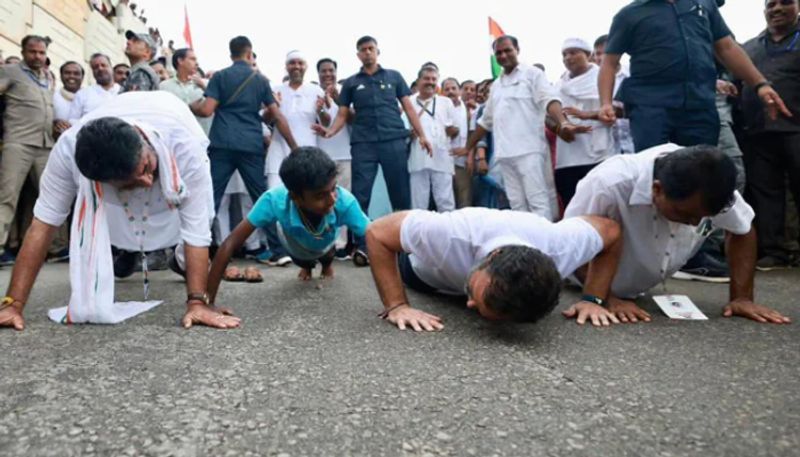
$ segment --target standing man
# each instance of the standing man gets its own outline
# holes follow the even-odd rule
[[[237,36],[230,41],[229,48],[233,65],[214,74],[205,90],[205,97],[191,104],[190,108],[195,115],[202,117],[214,116],[209,136],[210,143],[209,154],[214,192],[214,209],[218,209],[226,188],[234,171],[238,171],[251,198],[254,203],[267,189],[265,175],[265,152],[260,111],[265,107],[264,118],[274,119],[277,128],[292,151],[297,145],[288,123],[279,108],[267,79],[253,67],[253,53],[251,41],[246,36]],[[274,253],[275,261],[284,265],[292,261],[288,256]],[[280,244],[270,245],[277,248]]]
[[[561,101],[541,70],[518,62],[519,45],[515,37],[506,35],[494,40],[493,49],[498,62],[503,68],[504,72],[493,86],[482,117],[478,120],[476,130],[471,134],[466,146],[467,151],[471,150],[487,132],[493,132],[494,154],[501,173],[504,187],[513,210],[533,212],[553,221],[557,214],[557,202],[550,155],[545,134],[545,117],[548,113],[555,122],[556,133],[567,142],[575,140],[575,135],[589,130],[588,126],[576,126],[566,119],[562,111]]]
[[[70,127],[69,116],[71,107],[76,96],[76,92],[80,90],[84,77],[84,70],[82,66],[76,62],[72,61],[68,61],[60,67],[60,76],[62,83],[62,88],[56,91],[53,96],[53,103],[55,124],[54,125],[54,134],[59,135]]]
[[[635,152],[633,141],[630,128],[630,120],[624,116],[617,116],[616,121],[612,127],[612,131],[614,136],[615,148],[616,153],[631,153]],[[594,43],[591,59],[598,67],[602,66],[603,59],[605,55],[605,49],[608,42],[608,35],[604,34],[597,38]],[[620,64],[618,63],[615,81],[614,92],[615,96],[624,80],[629,77],[628,71]],[[619,113],[624,114],[624,104],[618,100],[612,103]]]
[[[117,63],[113,68],[114,82],[122,87],[127,79],[130,71],[130,65],[123,63]]]
[[[163,57],[159,57],[159,58],[150,62],[150,66],[155,72],[158,75],[160,83],[165,81],[170,78],[169,72],[166,67],[166,59]]]
[[[129,60],[131,66],[127,77],[123,86],[123,92],[134,91],[149,91],[158,90],[160,82],[160,78],[150,65],[150,61],[154,59],[157,50],[155,42],[151,36],[147,33],[138,33],[128,30],[125,34],[127,41],[125,53]]]
[[[392,207],[396,211],[410,208],[410,194],[406,140],[408,133],[402,120],[398,100],[424,149],[432,154],[432,148],[422,129],[416,112],[409,99],[411,92],[402,76],[397,71],[383,68],[378,64],[379,51],[376,38],[365,36],[356,41],[357,55],[362,64],[361,71],[345,80],[338,101],[340,107],[348,108],[352,105],[355,110],[355,116],[352,123],[351,142],[353,192],[364,211],[368,211],[372,189],[379,164],[384,174]],[[340,109],[336,118],[330,128],[317,127],[318,132],[326,138],[334,137],[347,124],[348,110]],[[359,248],[353,259],[356,264],[364,266],[368,264],[365,240],[361,238],[357,241]]]
[[[23,185],[30,174],[37,190],[54,141],[52,135],[54,123],[53,94],[51,83],[44,68],[47,57],[47,41],[42,37],[35,35],[28,35],[21,40],[23,60],[18,64],[0,66],[0,95],[4,96],[6,106],[3,118],[3,149],[0,158],[0,263],[9,264],[14,262],[14,256],[4,249]]]
[[[169,79],[160,83],[159,89],[171,93],[189,105],[203,98],[203,94],[206,87],[206,83],[197,73],[198,66],[195,52],[189,48],[183,48],[175,51],[172,56],[172,64],[176,71],[176,75]],[[204,132],[208,135],[212,124],[213,117],[202,117],[196,116],[197,120]]]
[[[74,123],[82,117],[116,96],[122,88],[114,81],[111,68],[111,63],[109,57],[100,53],[94,53],[90,59],[90,66],[95,80],[95,84],[82,89],[76,94],[75,99],[72,105],[69,117],[70,122]]]
[[[764,100],[760,91],[746,86],[742,92],[742,108],[744,113],[745,155],[748,177],[747,181],[748,195],[755,209],[759,251],[758,269],[765,270],[788,267],[791,261],[789,254],[783,245],[784,237],[784,223],[786,214],[785,179],[787,174],[795,203],[800,211],[800,30],[798,24],[798,0],[766,0],[764,11],[767,27],[761,34],[745,43],[744,49],[757,67],[778,91],[786,97],[786,105],[793,115],[789,117],[770,118],[764,114]]]
[[[462,101],[462,91],[456,78],[447,78],[442,83],[442,92],[444,96],[450,99],[454,107],[454,117],[453,121],[454,125],[458,130],[458,134],[451,138],[450,146],[453,151],[464,147],[468,138],[470,111],[466,102]],[[466,165],[467,159],[466,155],[454,157],[454,166],[453,186],[454,190],[456,207],[460,208],[471,206],[472,200],[471,192],[472,182],[472,177],[468,170]],[[474,86],[473,88],[473,100],[474,98]]]
[[[325,93],[317,84],[304,84],[304,76],[307,69],[307,62],[301,51],[293,50],[286,55],[285,66],[289,80],[276,88],[275,92],[280,110],[287,122],[298,147],[309,146],[317,147],[317,136],[311,127],[319,121],[324,125],[330,125],[330,115],[323,109],[325,101]],[[282,134],[278,131],[272,138],[267,154],[267,185],[269,190],[282,184],[279,174],[281,164],[294,148],[290,148]]]

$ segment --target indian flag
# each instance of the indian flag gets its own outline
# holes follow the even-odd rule
[[[489,24],[489,28],[490,38],[492,43],[498,38],[505,34],[501,27],[490,17],[488,19]],[[499,65],[492,51],[491,58],[491,68],[493,80],[499,77],[502,72],[502,67]]]

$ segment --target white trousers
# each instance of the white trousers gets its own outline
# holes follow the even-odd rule
[[[410,173],[411,201],[411,205],[413,209],[428,209],[431,192],[438,212],[454,211],[455,207],[455,202],[453,186],[453,174],[430,170],[422,170]]]
[[[230,207],[232,199],[238,199],[240,203],[241,213],[242,218],[246,218],[253,206],[252,198],[246,193],[225,193],[220,202],[220,206],[217,213],[216,223],[213,228],[215,232],[216,239],[222,242],[227,238],[235,227],[231,227]],[[251,251],[258,249],[260,245],[260,236],[258,231],[255,231],[245,242],[244,248]]]
[[[555,185],[549,151],[540,153],[532,153],[514,157],[498,159],[497,163],[502,177],[504,187],[512,210],[530,212],[537,214],[553,221],[558,212]]]

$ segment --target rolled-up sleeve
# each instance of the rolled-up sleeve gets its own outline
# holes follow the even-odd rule
[[[40,181],[39,195],[34,208],[34,216],[41,221],[52,226],[61,226],[69,215],[73,202],[77,195],[78,185],[76,178],[76,168],[73,157],[75,145],[75,134],[69,131],[60,137],[51,152],[46,166]]]
[[[753,208],[745,201],[738,191],[734,191],[734,200],[733,204],[728,210],[713,217],[712,222],[713,226],[721,228],[731,233],[738,235],[743,235],[749,233],[752,227],[752,222],[755,215]]]
[[[556,89],[546,78],[543,72],[540,71],[534,67],[531,74],[532,82],[531,80],[532,96],[535,101],[543,111],[546,111],[551,102],[561,102]]]

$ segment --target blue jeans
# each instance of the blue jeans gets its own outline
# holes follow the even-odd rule
[[[715,105],[708,109],[688,110],[681,108],[668,108],[652,106],[626,104],[625,108],[630,120],[630,126],[636,152],[670,142],[686,147],[704,144],[717,146],[720,132],[720,124],[719,115]]]
[[[264,172],[266,152],[257,153],[220,148],[209,148],[209,156],[214,196],[215,213],[217,211],[226,188],[234,171],[238,169],[247,191],[255,204],[261,195],[267,190],[266,179]],[[286,252],[278,239],[276,226],[273,224],[263,229],[266,233],[269,246],[272,252],[281,256],[285,256]]]
[[[356,143],[351,145],[352,192],[358,201],[365,214],[369,208],[372,190],[378,170],[380,164],[383,173],[393,211],[408,210],[411,205],[408,165],[408,151],[405,139],[399,139],[377,142],[370,142]],[[356,243],[359,249],[366,250],[366,243],[364,237],[356,237]]]

